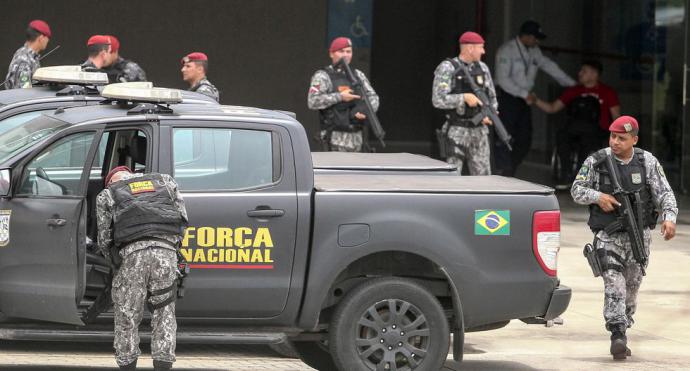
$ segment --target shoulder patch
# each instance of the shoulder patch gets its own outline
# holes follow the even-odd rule
[[[665,173],[662,166],[658,161],[656,167],[658,173],[660,177],[665,178],[666,178]]]
[[[576,177],[576,181],[577,180],[583,181],[586,180],[589,172],[589,167],[585,165],[583,165],[579,171]]]

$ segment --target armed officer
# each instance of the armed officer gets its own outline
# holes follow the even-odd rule
[[[108,75],[111,83],[116,82],[127,82],[146,81],[146,75],[144,70],[136,63],[130,60],[121,57],[119,53],[120,45],[119,39],[112,35],[105,35],[110,39],[111,47],[111,56],[110,66],[105,71]]]
[[[354,94],[352,82],[348,79],[343,67],[338,65],[341,60],[350,65],[353,53],[352,43],[350,39],[345,37],[339,37],[333,40],[329,48],[329,54],[332,64],[315,72],[311,79],[307,102],[310,109],[319,111],[320,125],[319,140],[324,150],[346,152],[362,152],[364,139],[363,132],[367,117],[363,112],[365,111],[361,96]],[[362,87],[365,92],[374,111],[378,111],[379,103],[379,97],[362,71],[355,69],[354,73],[362,83]]]
[[[32,78],[33,74],[40,66],[40,58],[39,54],[46,49],[52,34],[50,27],[45,21],[39,20],[34,20],[30,22],[26,31],[26,41],[24,45],[15,52],[9,66],[5,82],[5,89],[28,88],[32,87]]]
[[[182,66],[181,71],[184,81],[188,83],[190,87],[189,90],[195,92],[201,93],[219,101],[219,90],[208,80],[206,76],[208,72],[208,58],[206,54],[201,52],[193,52],[182,58],[181,62]]]
[[[100,252],[117,267],[116,262],[122,259],[112,284],[112,299],[114,306],[115,337],[114,342],[117,364],[124,370],[135,370],[140,353],[138,328],[143,316],[145,303],[150,308],[152,329],[151,350],[155,370],[170,370],[175,359],[176,333],[175,305],[178,271],[177,250],[187,223],[187,213],[176,183],[169,175],[153,173],[145,174],[134,174],[127,166],[118,166],[110,171],[105,180],[106,188],[97,195],[98,248]]]
[[[595,235],[595,246],[605,288],[604,316],[607,330],[612,333],[610,352],[615,359],[624,359],[632,354],[627,347],[626,329],[632,326],[636,307],[638,291],[644,274],[644,264],[636,260],[631,239],[635,232],[620,221],[622,204],[613,195],[613,183],[605,164],[606,156],[613,155],[617,177],[624,192],[634,193],[639,192],[639,198],[633,199],[632,205],[637,225],[644,225],[640,234],[644,256],[648,255],[651,239],[651,230],[655,227],[658,215],[656,210],[660,210],[662,218],[661,233],[666,241],[675,236],[675,224],[678,211],[675,197],[660,163],[651,153],[634,147],[638,140],[639,123],[632,116],[620,116],[610,126],[609,148],[602,149],[586,159],[571,188],[571,194],[576,203],[590,206],[589,226]]]
[[[484,53],[484,40],[479,34],[472,32],[464,32],[459,39],[460,47],[459,56],[442,62],[435,70],[432,91],[432,103],[435,107],[446,111],[446,121],[443,126],[442,131],[449,145],[446,159],[448,163],[457,164],[460,173],[464,163],[468,165],[470,175],[491,175],[490,161],[489,130],[487,126],[493,124],[488,117],[484,117],[479,121],[472,121],[481,111],[481,101],[474,95],[462,69],[467,69],[477,85],[485,90],[493,106],[496,110],[498,105],[494,86],[488,66],[479,60]]]

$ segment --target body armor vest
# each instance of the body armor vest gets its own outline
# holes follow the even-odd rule
[[[353,111],[357,105],[357,101],[344,102],[342,101],[334,105],[319,111],[322,129],[330,131],[334,130],[351,132],[361,130],[362,126],[357,124]],[[352,84],[347,77],[345,72],[341,70],[335,70],[332,66],[328,66],[324,69],[331,81],[332,87],[330,93],[339,93],[345,90],[353,90]]]
[[[168,190],[161,175],[156,173],[152,173],[139,177],[135,177],[113,183],[109,187],[115,201],[113,215],[114,243],[116,247],[120,248],[132,242],[145,239],[155,234],[181,235],[186,225],[180,212],[176,206],[172,196]]]
[[[643,205],[643,216],[637,215],[637,210],[634,196],[631,200],[636,218],[644,218],[643,224],[647,227],[653,229],[656,224],[658,214],[653,203],[650,187],[647,183],[647,177],[645,165],[644,153],[643,149],[635,148],[632,160],[626,166],[614,161],[618,170],[618,176],[621,186],[625,192],[639,192],[640,199]],[[617,221],[617,212],[606,213],[596,204],[590,204],[590,215],[588,224],[594,233],[604,229],[609,225]],[[595,159],[594,169],[599,173],[599,182],[598,191],[609,194],[613,194],[614,189],[611,183],[605,162],[606,150],[600,150],[593,155]]]
[[[450,94],[456,94],[473,93],[473,90],[464,73],[461,69],[460,63],[457,58],[449,59],[448,60],[453,66],[455,70],[451,86]],[[446,110],[446,115],[451,125],[456,124],[460,124],[466,127],[465,123],[481,112],[481,106],[471,107],[465,105],[465,110],[463,115],[458,114],[455,109]],[[473,63],[469,65],[465,65],[468,70],[470,75],[478,86],[483,89],[486,89],[486,76],[479,63]]]

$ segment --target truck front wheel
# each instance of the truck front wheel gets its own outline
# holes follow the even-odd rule
[[[449,325],[439,301],[422,286],[410,280],[394,277],[372,279],[365,282],[348,293],[339,304],[329,328],[330,350],[336,365],[340,370],[412,370],[421,371],[441,369],[446,359],[449,348]]]

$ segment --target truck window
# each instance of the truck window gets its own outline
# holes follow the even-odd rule
[[[18,195],[50,196],[73,195],[79,194],[80,181],[88,152],[91,146],[95,134],[91,132],[70,135],[57,141],[45,149],[29,162],[23,171]]]
[[[272,136],[270,131],[234,129],[192,128],[175,128],[173,134],[173,157],[174,175],[179,185],[181,190],[233,190],[258,187],[273,184],[273,151]]]

